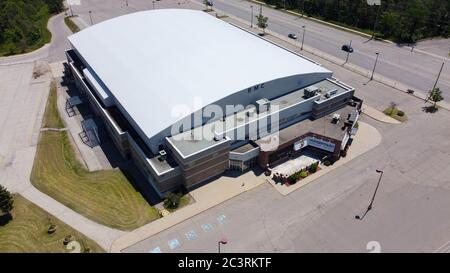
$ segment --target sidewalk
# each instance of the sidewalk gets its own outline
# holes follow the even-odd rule
[[[224,176],[195,190],[190,192],[191,196],[195,199],[195,203],[182,208],[174,212],[167,216],[154,221],[146,225],[126,234],[115,241],[111,247],[110,252],[120,252],[124,249],[158,233],[182,222],[200,213],[226,201],[244,192],[249,191],[267,182],[263,173],[256,177],[256,175],[250,171],[236,178]]]
[[[368,105],[363,103],[362,110],[363,113],[368,116],[378,121],[386,123],[395,124],[401,124],[401,122],[387,115]]]
[[[363,122],[359,122],[359,128],[357,133],[354,139],[352,144],[349,149],[348,154],[345,158],[342,158],[333,165],[328,167],[320,165],[321,169],[316,173],[300,181],[295,184],[288,187],[284,185],[277,184],[270,178],[266,178],[269,183],[281,194],[285,196],[303,187],[334,170],[339,167],[347,163],[361,155],[371,150],[380,144],[382,139],[381,135],[376,128],[368,124]]]
[[[36,189],[31,183],[30,179],[41,128],[42,122],[51,82],[53,78],[49,70],[35,80],[32,76],[35,63],[26,63],[4,67],[0,66],[0,81],[5,85],[0,87],[0,94],[4,99],[0,101],[0,121],[8,130],[0,130],[0,184],[5,185],[11,192],[20,194],[35,204],[98,243],[102,247],[107,250],[115,239],[122,236],[125,232],[109,228],[94,222],[77,213]]]

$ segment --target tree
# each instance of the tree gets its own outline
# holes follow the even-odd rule
[[[432,101],[434,103],[432,107],[433,107],[434,110],[437,110],[437,102],[441,101],[445,98],[442,95],[442,90],[441,92],[440,88],[433,88],[435,89],[431,90],[429,95],[428,100]]]
[[[9,214],[13,208],[13,198],[11,194],[6,188],[1,185],[0,186],[0,212],[3,214]]]
[[[265,33],[265,29],[267,28],[268,24],[268,17],[264,16],[263,17],[262,11],[262,7],[261,5],[260,12],[257,16],[255,16],[257,20],[257,26],[263,30],[263,36]]]

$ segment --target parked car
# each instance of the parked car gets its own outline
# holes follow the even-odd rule
[[[298,38],[296,34],[292,33],[290,33],[289,32],[288,37],[292,39],[297,39]]]
[[[350,45],[344,44],[346,45],[343,45],[341,49],[346,52],[353,53],[354,50],[353,49]]]

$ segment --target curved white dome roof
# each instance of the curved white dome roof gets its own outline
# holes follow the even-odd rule
[[[210,104],[234,93],[255,85],[277,79],[300,74],[322,73],[324,78],[329,77],[331,72],[301,57],[237,28],[202,11],[174,9],[160,9],[129,14],[96,24],[69,37],[70,42],[108,89],[115,99],[116,103],[120,104],[148,138],[168,127],[180,118],[170,116],[174,105],[192,105],[194,97],[200,97],[204,106]]]

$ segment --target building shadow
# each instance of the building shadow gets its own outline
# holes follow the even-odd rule
[[[149,185],[144,175],[140,172],[131,159],[124,158],[119,151],[108,134],[104,123],[102,119],[94,114],[89,107],[88,99],[82,94],[78,90],[73,81],[66,77],[62,77],[60,83],[66,90],[66,94],[70,97],[79,96],[83,103],[80,105],[76,106],[78,114],[70,118],[78,118],[82,120],[93,119],[97,126],[99,142],[97,146],[91,147],[89,144],[84,144],[94,149],[98,147],[105,156],[112,168],[120,170],[124,175],[136,191],[140,192],[146,201],[153,206],[163,201],[156,192],[151,185]]]

